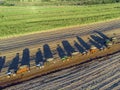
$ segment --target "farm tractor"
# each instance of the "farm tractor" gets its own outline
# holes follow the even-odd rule
[[[107,39],[105,41],[105,45],[108,47],[106,48],[110,48],[112,45],[117,43],[117,38],[115,37],[111,37],[113,38]]]
[[[25,72],[30,72],[30,69],[28,65],[23,65],[19,67],[18,70],[16,70],[12,69],[7,72],[8,78],[10,78],[12,76],[16,76],[16,74],[21,74]]]

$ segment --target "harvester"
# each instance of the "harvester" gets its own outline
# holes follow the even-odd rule
[[[114,44],[118,43],[117,42],[117,38],[115,36],[109,39],[105,40],[105,45],[109,48]]]
[[[64,56],[64,57],[60,59],[64,62],[65,60],[69,61],[69,57],[68,56]]]
[[[50,62],[54,60],[54,58],[50,58],[46,59],[46,61]]]
[[[111,40],[113,44],[116,44],[117,42],[117,38],[116,37],[112,37]]]
[[[43,62],[38,63],[40,64],[36,64],[36,68],[37,67],[41,68],[39,69],[44,68],[44,66]]]
[[[106,40],[105,41],[105,45],[109,48],[113,45],[112,41],[108,39]]]
[[[23,65],[21,66],[20,66],[18,70],[16,70],[12,69],[7,72],[7,77],[10,78],[12,76],[16,76],[16,74],[20,74],[24,72],[28,72],[27,71],[29,72],[30,70],[28,66],[29,65]]]
[[[7,74],[8,76],[6,77],[10,78],[12,76],[16,76],[16,70],[12,69],[8,71]]]

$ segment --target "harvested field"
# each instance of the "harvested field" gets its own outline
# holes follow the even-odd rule
[[[109,59],[101,58],[88,63],[83,64],[70,68],[54,73],[44,76],[43,76],[39,78],[33,79],[29,81],[24,82],[20,84],[9,87],[3,90],[27,90],[25,89],[34,90],[39,90],[37,89],[46,90],[73,90],[71,89],[78,90],[94,90],[98,89],[103,90],[119,90],[120,88],[120,53],[119,53],[106,57]]]

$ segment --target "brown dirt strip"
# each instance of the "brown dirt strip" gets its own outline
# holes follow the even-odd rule
[[[32,78],[39,77],[39,76],[47,74],[51,72],[55,72],[55,71],[67,68],[81,63],[87,62],[100,57],[104,57],[103,56],[107,58],[107,56],[114,53],[119,52],[120,48],[119,46],[120,44],[117,44],[115,45],[109,49],[103,50],[105,51],[97,51],[96,53],[92,54],[88,53],[90,54],[82,56],[80,54],[72,57],[71,56],[70,61],[61,62],[63,61],[59,60],[56,60],[58,61],[54,64],[55,63],[48,64],[47,63],[43,69],[40,69],[36,70],[36,67],[32,67],[31,70],[31,72],[27,72],[22,74],[20,74],[14,77],[12,77],[8,79],[7,76],[5,76],[1,78],[0,79],[1,83],[0,81],[0,86],[3,87],[4,87],[16,84],[17,83],[18,83],[28,80]]]

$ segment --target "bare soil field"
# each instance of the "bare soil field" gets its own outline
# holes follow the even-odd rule
[[[104,44],[105,39],[115,36],[120,40],[120,20],[113,20],[113,21],[102,23],[95,24],[86,26],[70,28],[58,31],[50,32],[35,34],[24,36],[13,38],[8,39],[0,40],[0,46],[1,56],[6,56],[5,64],[4,65],[0,74],[0,77],[3,77],[1,76],[5,75],[3,78],[0,78],[0,79],[1,82],[9,82],[7,83],[12,84],[12,82],[17,81],[27,80],[31,78],[45,74],[51,72],[49,71],[54,71],[58,69],[60,68],[58,67],[64,68],[75,65],[79,63],[85,62],[94,58],[100,57],[109,54],[111,54],[120,50],[120,46],[119,44],[113,45],[113,47],[109,49],[105,49],[104,51],[99,51],[99,50],[102,46],[106,46]],[[30,52],[30,65],[32,70],[30,73],[26,73],[22,75],[21,74],[16,77],[12,77],[12,78],[8,80],[5,74],[10,66],[12,60],[15,56],[17,52],[18,53],[20,54],[20,60],[18,64],[20,64],[23,53],[24,48],[28,48]],[[50,63],[52,64],[46,64],[45,68],[40,70],[41,71],[36,70],[35,66],[35,55],[37,51],[38,48],[40,48],[42,52],[44,60],[45,59],[46,59],[45,55],[44,55],[46,51],[45,48],[46,44],[49,47],[52,53],[53,58],[54,58],[53,62]],[[64,63],[62,62],[57,50],[58,44],[59,44],[65,53],[66,54],[70,53],[69,52],[68,49],[72,48],[76,51],[79,51],[79,54],[71,57],[70,59],[71,60]],[[98,51],[97,53],[93,54],[88,53],[88,55],[86,55],[82,56],[82,50],[84,51],[89,50],[91,44],[95,45],[97,47]],[[69,44],[70,48],[66,48],[65,45],[66,47],[65,43]],[[46,86],[46,89],[43,88],[43,90],[46,90],[47,88]],[[54,88],[57,89],[59,89],[59,87]],[[0,84],[2,87],[2,83],[1,83]],[[51,87],[52,88],[51,90],[55,89]],[[79,88],[83,88],[85,87],[81,87]],[[62,87],[61,85],[60,88]]]
[[[106,57],[102,58],[96,59],[90,62],[82,64],[69,68],[53,73],[43,76],[33,79],[32,80],[20,83],[20,84],[5,88],[4,90],[27,90],[25,89],[32,90],[39,90],[37,89],[44,90],[79,90],[97,90],[95,89],[104,90],[119,90],[120,88],[120,53],[116,53],[116,54],[108,56],[106,59]]]

